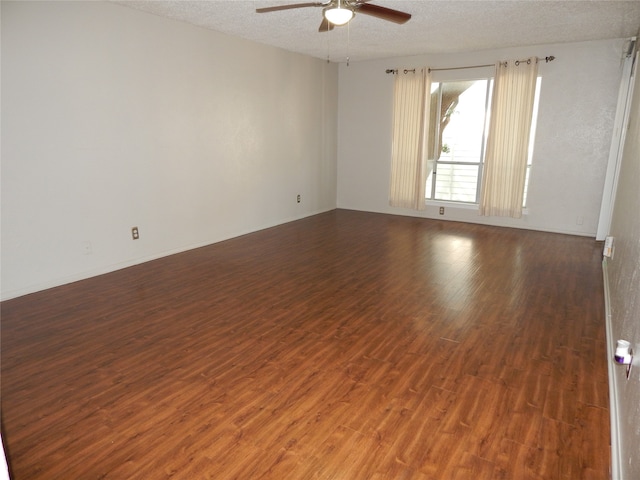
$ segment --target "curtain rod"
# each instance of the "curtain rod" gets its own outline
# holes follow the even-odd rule
[[[429,72],[438,71],[442,71],[455,70],[475,68],[492,67],[496,64],[485,64],[483,65],[477,65],[457,67],[443,68],[429,68]],[[388,74],[398,74],[400,70],[396,69],[387,69],[386,72]],[[556,58],[553,56],[547,56],[542,59],[547,63],[554,60]],[[404,69],[402,72],[406,74],[410,72],[415,73],[416,69]],[[528,59],[523,60],[519,60],[515,61],[515,64],[524,63],[528,61]]]

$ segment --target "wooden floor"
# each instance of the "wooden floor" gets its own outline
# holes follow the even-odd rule
[[[2,303],[2,421],[14,480],[61,479],[424,479],[609,479],[609,420],[601,254],[601,245],[588,238],[338,210],[117,272]]]

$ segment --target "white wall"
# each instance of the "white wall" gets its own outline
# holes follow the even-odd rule
[[[620,444],[621,479],[640,479],[640,394],[640,198],[640,75],[636,72],[633,103],[630,113],[630,122],[626,138],[610,233],[615,238],[613,258],[606,260],[605,271],[608,278],[610,296],[609,300],[611,319],[612,343],[621,338],[630,341],[635,355],[635,359],[630,378],[626,380],[625,367],[614,366],[614,383],[617,393],[618,428]]]
[[[2,2],[1,188],[2,212],[2,299],[9,298],[282,223],[336,207],[337,90],[338,72],[337,65],[279,50],[113,4],[93,2]],[[138,225],[141,238],[133,242],[130,229]],[[296,194],[302,194],[302,203],[296,204]]]
[[[338,207],[359,210],[446,219],[592,236],[596,232],[622,66],[621,60],[625,39],[529,47],[444,55],[430,55],[339,65]],[[528,198],[528,214],[519,220],[478,216],[477,208],[446,206],[444,217],[438,215],[438,206],[432,205],[424,212],[392,208],[388,204],[391,134],[393,76],[384,72],[390,68],[410,68],[426,66],[437,68],[492,64],[499,60],[526,58],[533,55],[540,57],[555,55],[556,61],[540,64],[539,71],[542,81],[536,137]],[[451,79],[459,72],[450,72]],[[476,74],[479,70],[464,70]]]

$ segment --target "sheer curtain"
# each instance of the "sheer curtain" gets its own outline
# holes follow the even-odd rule
[[[418,72],[398,73],[395,78],[394,93],[393,136],[390,189],[389,202],[391,206],[422,210],[426,209],[425,200],[425,192],[427,173],[427,146],[429,126],[429,104],[431,84],[429,70],[426,68]]]
[[[524,61],[499,62],[496,66],[496,72],[491,109],[491,116],[486,151],[479,211],[480,215],[491,216],[509,216],[515,218],[521,218],[528,155],[528,151],[536,86],[538,60],[536,56]]]

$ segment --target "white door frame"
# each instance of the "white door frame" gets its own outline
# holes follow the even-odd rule
[[[634,77],[637,70],[637,63],[636,59],[640,54],[640,52],[636,53],[637,49],[636,37],[632,37],[629,41],[625,56],[619,92],[616,114],[614,121],[614,128],[607,167],[600,212],[596,236],[596,240],[602,241],[609,234],[618,181],[621,160],[623,155],[623,149],[629,122],[629,113],[633,93]]]

